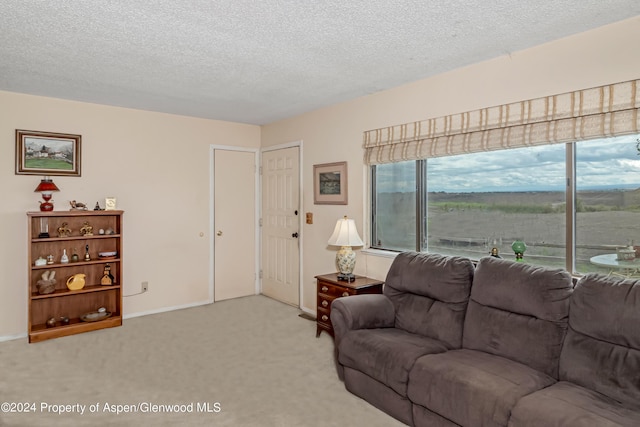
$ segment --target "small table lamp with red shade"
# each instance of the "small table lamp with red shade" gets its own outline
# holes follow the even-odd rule
[[[60,191],[50,178],[45,176],[34,191],[35,192],[40,192],[45,202],[40,202],[40,211],[52,211],[54,207],[52,202],[50,201],[52,196],[52,192],[56,191]]]

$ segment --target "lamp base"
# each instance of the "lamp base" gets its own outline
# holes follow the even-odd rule
[[[52,204],[49,200],[50,198],[48,199],[44,199],[47,201],[43,202],[40,202],[40,211],[46,211],[44,212],[53,211],[54,207],[53,202]]]
[[[347,274],[343,273],[338,273],[337,278],[338,281],[342,281],[351,282],[355,281],[356,277],[355,275],[351,273]]]

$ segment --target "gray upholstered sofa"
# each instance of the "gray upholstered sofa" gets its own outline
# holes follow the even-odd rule
[[[397,255],[388,273],[383,295],[367,295],[336,299],[333,303],[331,318],[334,329],[338,372],[348,390],[407,424],[421,426],[640,426],[640,282],[619,280],[591,274],[581,278],[574,289],[571,275],[562,269],[550,269],[489,257],[481,259],[476,267],[466,258],[408,252]]]

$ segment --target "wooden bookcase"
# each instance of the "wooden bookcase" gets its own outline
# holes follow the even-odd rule
[[[122,325],[122,221],[123,211],[114,210],[110,211],[73,211],[27,212],[29,236],[28,255],[29,268],[28,299],[28,336],[31,343],[53,338]],[[37,284],[45,271],[55,272],[56,283],[54,293],[39,294]],[[78,290],[68,290],[67,279],[76,274],[86,274],[85,286]],[[82,321],[83,315],[96,312],[101,307],[105,308],[110,317],[95,321]],[[101,281],[107,263],[114,279],[112,285],[102,285]],[[41,258],[47,259],[49,255],[53,255],[53,264],[36,265],[36,259]],[[93,228],[93,235],[83,235],[80,230],[86,222]],[[69,236],[59,236],[58,229],[64,225],[72,231]],[[113,257],[99,257],[100,252],[117,252]],[[65,249],[69,259],[69,263],[60,263]],[[48,227],[49,237],[39,237],[44,228]],[[56,319],[56,325],[47,325],[47,321],[52,318]],[[73,262],[72,257],[74,253],[78,255],[78,261]],[[85,259],[87,245],[90,260]],[[61,319],[68,318],[68,324]],[[84,320],[93,320],[91,316]],[[100,230],[104,230],[104,234],[100,234]]]

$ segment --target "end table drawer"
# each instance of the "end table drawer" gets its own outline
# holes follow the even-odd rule
[[[343,297],[355,294],[355,291],[350,289],[339,286],[333,285],[323,282],[318,281],[318,294],[322,294],[333,297]]]
[[[383,282],[376,280],[360,276],[356,277],[356,281],[346,282],[337,280],[337,273],[326,275],[316,276],[317,282],[317,330],[316,337],[320,336],[320,331],[324,330],[333,336],[333,329],[330,318],[331,312],[331,304],[337,298],[361,294],[382,293]]]
[[[324,309],[318,308],[317,313],[318,317],[317,318],[317,322],[323,324],[327,326],[331,326],[330,319],[330,311]]]

